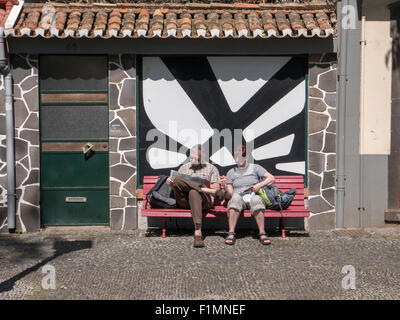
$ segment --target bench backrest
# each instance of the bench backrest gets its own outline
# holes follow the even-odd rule
[[[304,179],[302,175],[298,176],[275,176],[275,185],[283,192],[287,191],[292,188],[296,188],[296,195],[293,201],[291,206],[304,206]],[[143,181],[143,199],[145,199],[148,192],[156,182],[159,176],[144,176]]]

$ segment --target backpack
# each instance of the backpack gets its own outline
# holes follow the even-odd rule
[[[145,209],[149,203],[151,208],[165,208],[169,209],[176,208],[176,201],[173,197],[173,191],[171,187],[166,183],[168,176],[160,175],[157,180],[155,184],[149,191],[146,196],[146,202]]]
[[[295,188],[290,189],[289,191],[283,192],[278,189],[274,184],[269,186],[265,186],[259,189],[257,193],[262,197],[266,204],[266,209],[277,210],[286,210],[290,205],[295,196],[296,192]]]

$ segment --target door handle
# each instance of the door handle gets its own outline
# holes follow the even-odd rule
[[[85,156],[86,154],[86,153],[92,150],[94,151],[94,145],[90,143],[86,143],[82,148],[82,151]]]

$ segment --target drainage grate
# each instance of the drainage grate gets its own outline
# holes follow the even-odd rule
[[[353,238],[358,238],[371,236],[372,235],[368,232],[364,230],[360,229],[346,229],[344,230],[336,230],[332,231],[333,234],[339,236],[349,236]]]

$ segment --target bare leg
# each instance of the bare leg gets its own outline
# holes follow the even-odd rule
[[[229,215],[229,232],[235,232],[235,229],[240,213],[238,210],[233,209],[229,209],[228,213]]]
[[[239,217],[240,216],[240,212],[238,210],[234,209],[229,209],[228,213],[229,231],[228,237],[226,238],[225,243],[229,244],[233,244],[235,240],[235,233],[234,235],[236,225]]]
[[[265,232],[265,225],[264,210],[259,210],[255,212],[254,213],[253,215],[258,227],[259,231],[259,233]],[[262,234],[261,239],[267,238],[265,235],[263,235]]]

